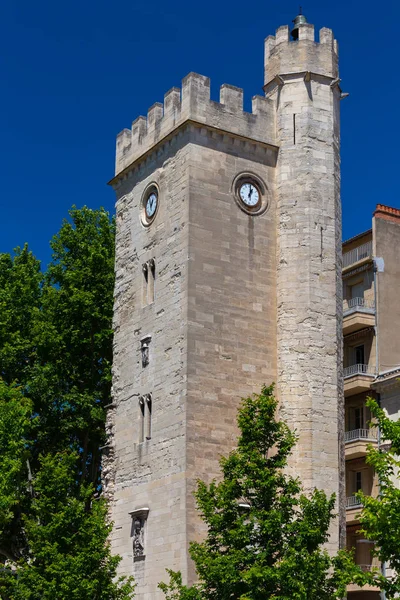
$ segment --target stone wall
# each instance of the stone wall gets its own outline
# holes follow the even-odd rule
[[[157,583],[165,577],[165,567],[180,569],[186,576],[186,513],[185,448],[187,349],[188,165],[189,156],[188,133],[176,138],[166,153],[141,164],[129,178],[123,180],[117,189],[117,245],[114,336],[113,394],[115,407],[109,417],[113,428],[114,460],[110,484],[113,488],[113,550],[122,556],[121,573],[136,576],[138,598],[151,598],[157,596]],[[159,184],[160,204],[156,220],[151,227],[144,228],[140,221],[140,205],[143,192],[151,181]],[[132,519],[129,513],[141,508],[150,508],[144,534],[145,558],[134,561]],[[140,442],[141,417],[140,398],[150,393],[152,397],[151,439]],[[144,274],[141,267],[151,259],[155,260],[155,301],[146,305],[143,299]],[[141,357],[141,338],[151,336],[149,347],[149,364],[143,368]]]
[[[276,380],[276,240],[275,171],[276,153],[255,145],[241,146],[239,154],[234,138],[221,134],[215,135],[205,130],[197,130],[191,150],[190,161],[188,329],[187,460],[187,527],[188,541],[198,539],[204,529],[195,507],[193,492],[198,478],[209,482],[212,478],[220,476],[219,458],[235,447],[237,437],[236,417],[241,398],[260,391],[263,384],[269,385]],[[253,173],[263,180],[268,198],[268,208],[262,215],[252,216],[242,211],[233,199],[234,179],[241,173]]]
[[[400,243],[400,210],[378,205],[373,221],[374,255],[383,259],[383,264],[376,274],[377,280],[377,303],[379,372],[383,372],[400,365],[400,334],[394,335],[392,328],[400,323],[400,262],[398,256],[398,250]]]
[[[340,534],[336,523],[332,525],[328,548],[336,550],[340,536],[343,544],[345,535],[344,510],[344,485],[342,347],[341,211],[340,194],[339,133],[339,111],[340,89],[338,85],[336,48],[331,30],[323,30],[320,44],[315,43],[313,26],[300,26],[298,42],[288,42],[289,28],[280,27],[275,38],[266,39],[265,89],[267,97],[274,101],[277,113],[277,140],[280,147],[277,165],[277,211],[278,231],[277,296],[278,392],[282,416],[299,436],[291,462],[292,469],[301,479],[305,489],[309,491],[316,487],[337,495],[341,509]]]

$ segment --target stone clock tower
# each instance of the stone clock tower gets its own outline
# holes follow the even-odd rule
[[[188,544],[204,533],[192,496],[198,478],[208,481],[219,474],[218,459],[234,447],[236,439],[236,412],[241,398],[261,389],[262,384],[276,382],[282,416],[300,435],[291,464],[308,490],[318,486],[342,499],[341,433],[343,424],[341,379],[341,244],[338,50],[331,30],[322,28],[316,43],[313,27],[300,16],[291,37],[287,25],[265,40],[264,96],[253,97],[252,112],[243,112],[243,90],[226,84],[221,87],[219,103],[210,100],[210,79],[192,72],[184,78],[181,89],[173,88],[165,94],[164,103],[156,103],[117,138],[116,175],[111,182],[117,194],[117,223],[113,402],[108,413],[109,446],[105,449],[104,470],[105,489],[112,502],[113,547],[122,557],[121,572],[135,576],[138,599],[162,598],[156,584],[166,578],[165,568],[180,570],[185,581],[192,581],[195,573],[188,557]],[[342,534],[340,520],[333,526],[328,547],[337,549]]]

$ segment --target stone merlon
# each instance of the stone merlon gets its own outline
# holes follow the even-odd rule
[[[222,85],[220,89],[220,102],[210,100],[210,78],[191,72],[182,80],[182,89],[173,87],[164,95],[164,104],[156,103],[149,108],[147,117],[139,116],[132,124],[132,129],[125,129],[117,136],[116,153],[116,176],[122,171],[165,139],[186,122],[190,121],[240,137],[264,144],[275,145],[275,111],[270,100],[262,96],[253,96],[252,101],[252,113],[243,111],[243,90],[227,84]]]
[[[299,39],[295,41],[290,40],[289,26],[282,26],[277,29],[275,36],[268,36],[265,41],[264,80],[265,86],[278,75],[307,71],[332,77],[334,79],[338,77],[338,46],[331,29],[323,28],[319,30],[319,44],[315,40],[314,25],[306,23],[299,25]]]

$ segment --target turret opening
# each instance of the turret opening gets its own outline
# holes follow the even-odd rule
[[[303,24],[307,24],[307,20],[305,16],[304,16],[302,12],[302,8],[300,5],[299,12],[299,13],[292,22],[294,23],[294,26],[291,32],[291,37],[292,35],[293,40],[297,41],[299,37],[299,26]]]

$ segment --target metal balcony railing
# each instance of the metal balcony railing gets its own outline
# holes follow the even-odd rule
[[[362,504],[360,500],[354,495],[351,496],[346,498],[346,507],[347,509],[351,509],[359,507],[362,507]]]
[[[343,254],[343,269],[363,259],[372,257],[372,240],[358,247]]]
[[[343,300],[343,312],[344,316],[352,312],[356,312],[357,311],[366,313],[371,314],[375,314],[375,303],[373,300],[369,300],[359,297],[348,299]]]
[[[358,567],[360,567],[363,572],[370,572],[375,565],[371,564],[360,564],[356,563]]]
[[[345,433],[345,443],[351,442],[357,440],[370,440],[372,441],[377,439],[377,429],[373,428],[366,428],[362,429],[358,429],[347,431]]]
[[[365,364],[355,364],[344,368],[343,372],[344,378],[351,377],[357,375],[366,375],[370,376],[375,377],[375,368]]]

